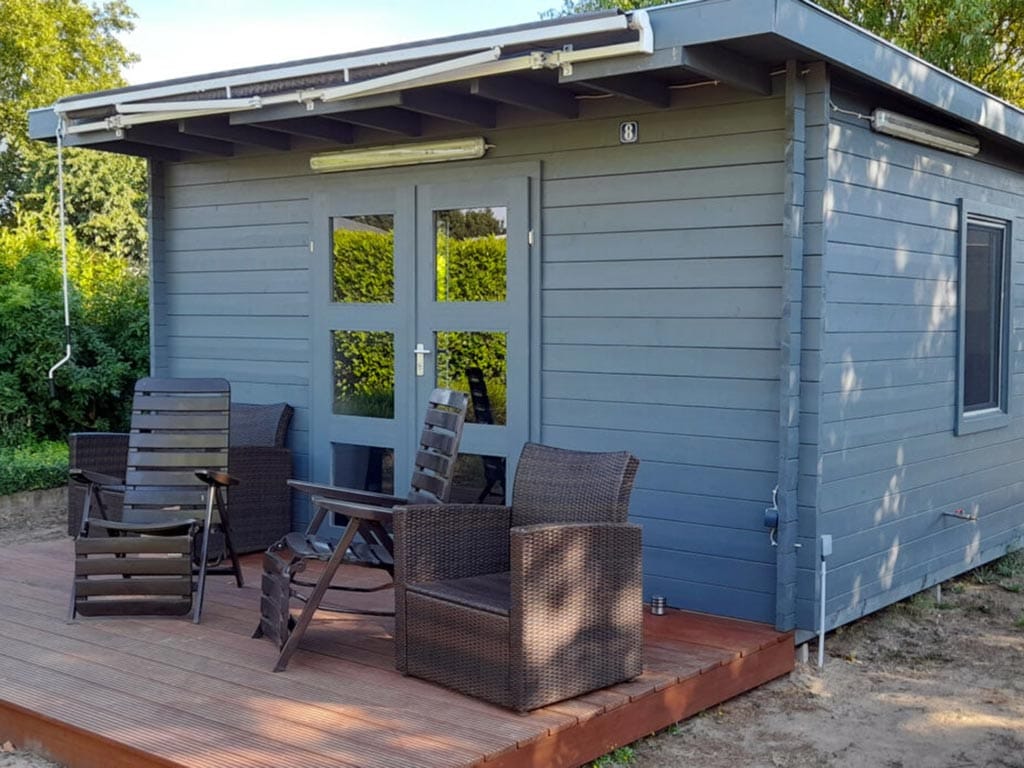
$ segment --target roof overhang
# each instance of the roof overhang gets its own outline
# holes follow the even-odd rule
[[[298,145],[358,145],[436,133],[435,124],[469,126],[476,130],[497,127],[500,109],[512,108],[558,119],[578,118],[580,98],[611,94],[666,108],[673,88],[711,81],[762,94],[771,93],[771,73],[785,59],[821,60],[945,114],[959,127],[976,128],[1024,145],[1024,112],[970,85],[805,0],[689,0],[675,4],[631,13],[605,12],[351,54],[211,74],[64,98],[51,107],[30,111],[30,136],[53,141],[60,130],[65,144],[172,160],[194,155],[232,155],[241,146],[284,152]]]

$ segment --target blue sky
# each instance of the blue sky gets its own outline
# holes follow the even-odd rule
[[[141,56],[141,61],[126,72],[129,82],[135,84],[181,76],[349,51],[535,21],[541,11],[561,5],[561,0],[326,0],[146,0],[128,0],[137,15],[135,31],[123,38],[127,48]]]

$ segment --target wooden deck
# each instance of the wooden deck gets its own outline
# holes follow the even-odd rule
[[[74,768],[143,768],[147,766],[350,766],[354,768],[576,766],[790,671],[793,664],[793,638],[763,625],[675,611],[646,620],[645,672],[639,679],[521,716],[394,672],[390,619],[331,615],[315,621],[285,673],[271,673],[277,650],[269,641],[249,638],[258,618],[258,558],[246,558],[247,588],[236,590],[228,578],[212,577],[200,627],[185,618],[133,618],[65,620],[72,555],[69,541],[0,549],[0,738],[41,752]],[[355,600],[391,603],[389,591]]]

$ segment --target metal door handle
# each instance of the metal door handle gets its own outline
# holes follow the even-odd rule
[[[426,349],[422,343],[418,343],[413,351],[416,357],[416,361],[415,365],[417,377],[422,377],[424,374],[424,359],[426,354],[432,354],[432,350]]]

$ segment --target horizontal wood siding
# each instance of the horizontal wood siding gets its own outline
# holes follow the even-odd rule
[[[256,157],[247,160],[169,165],[165,190],[164,295],[166,306],[161,335],[167,372],[179,376],[223,376],[231,380],[233,400],[241,402],[289,402],[295,409],[288,440],[297,477],[309,475],[309,386],[311,357],[309,305],[309,208],[306,184],[271,178],[230,179],[234,165],[261,166],[268,159]],[[193,177],[199,167],[210,173],[219,168],[224,179],[195,184]],[[304,159],[292,158],[295,174],[303,174]]]
[[[776,481],[783,185],[784,112],[781,91],[767,99],[717,86],[673,91],[673,110],[649,110],[620,99],[582,101],[583,119],[540,125],[504,112],[506,127],[486,134],[493,147],[478,167],[525,160],[542,161],[541,210],[541,329],[539,370],[540,440],[577,449],[630,449],[643,461],[633,502],[634,517],[646,527],[647,593],[662,593],[672,606],[774,622],[774,555],[762,524],[762,511]],[[299,456],[298,472],[308,467],[308,386],[315,341],[310,338],[309,297],[310,240],[308,152],[178,164],[171,168],[167,191],[168,316],[164,335],[174,373],[227,374],[238,398],[288,401],[297,407],[292,443]],[[619,145],[618,124],[626,118],[640,120],[640,144]],[[407,169],[376,173],[382,179],[408,177]],[[444,172],[416,168],[416,179]]]
[[[627,448],[642,459],[632,506],[634,519],[644,524],[646,592],[665,595],[670,605],[770,622],[775,621],[775,556],[761,521],[778,469],[779,350],[778,327],[781,306],[784,110],[779,78],[776,97],[723,105],[695,105],[677,112],[646,114],[639,119],[642,141],[657,137],[657,153],[650,146],[590,148],[566,145],[562,154],[544,158],[543,215],[542,440],[553,444],[592,450]],[[561,132],[566,143],[576,126]]]
[[[834,535],[834,554],[829,563],[829,626],[839,625],[1005,552],[1024,537],[1024,405],[1015,375],[1010,407],[1012,419],[1008,427],[955,437],[957,293],[958,285],[958,198],[968,198],[1023,211],[1024,169],[1007,167],[985,153],[973,160],[874,134],[864,120],[834,112],[829,130],[828,224],[824,288],[828,301],[820,369],[820,532]],[[875,106],[872,95],[844,86],[834,98],[845,109],[866,114]],[[1015,225],[1014,307],[1024,302],[1020,216]],[[1011,348],[1019,349],[1024,318],[1018,311],[1013,320]],[[977,512],[978,522],[964,522],[942,514],[959,508]],[[813,594],[814,572],[802,573],[805,593]],[[1020,371],[1024,358],[1018,352],[1012,371]]]

